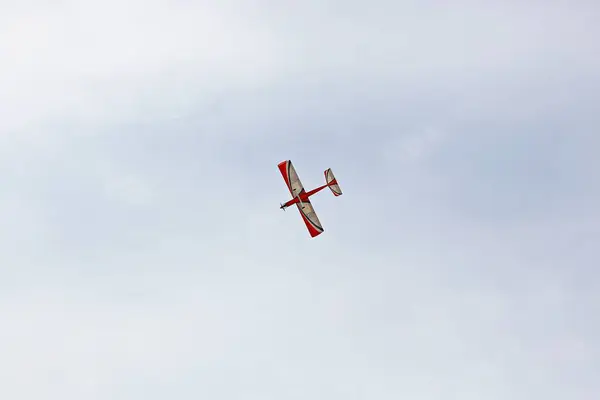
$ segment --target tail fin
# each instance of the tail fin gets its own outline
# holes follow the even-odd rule
[[[342,195],[342,192],[338,183],[331,169],[332,168],[328,168],[324,173],[326,179],[326,183],[329,188],[336,197]]]

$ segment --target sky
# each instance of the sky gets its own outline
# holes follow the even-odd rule
[[[600,206],[600,109],[599,5],[591,1],[383,1],[170,1],[158,0],[0,1],[0,249],[0,397],[14,399],[297,399],[596,400],[600,395]],[[312,240],[296,210],[280,211],[278,205],[290,197],[276,164],[291,158],[307,189],[323,184],[323,170],[332,168],[345,195],[338,197],[322,191],[312,201],[326,232]]]

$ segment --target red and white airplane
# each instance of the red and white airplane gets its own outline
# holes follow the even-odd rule
[[[307,192],[304,188],[299,178],[291,161],[287,160],[278,164],[278,167],[293,198],[279,207],[284,210],[295,203],[307,227],[311,237],[315,237],[324,232],[324,230],[309,199],[309,197],[315,194],[325,188],[328,187],[336,197],[343,194],[331,169],[324,170],[326,184]]]

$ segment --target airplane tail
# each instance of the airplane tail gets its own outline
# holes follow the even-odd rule
[[[329,169],[325,170],[324,173],[326,181],[326,183],[329,188],[336,197],[342,195],[342,192],[338,183],[330,167]]]

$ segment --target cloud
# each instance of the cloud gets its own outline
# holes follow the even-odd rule
[[[48,8],[14,11],[3,26],[0,47],[4,61],[1,69],[3,93],[0,99],[8,117],[3,122],[5,132],[18,132],[27,127],[39,130],[41,124],[53,123],[58,118],[106,123],[117,118],[137,118],[154,104],[185,106],[190,92],[212,96],[215,90],[224,90],[227,86],[258,85],[275,73],[277,46],[272,37],[258,26],[251,27],[224,7],[182,5],[168,5],[163,2],[130,2],[125,5],[110,1],[101,3],[85,3],[67,2]]]
[[[424,3],[307,1],[292,7],[281,2],[107,2],[15,3],[1,14],[0,103],[6,114],[0,122],[0,217],[5,227],[0,233],[0,315],[4,325],[0,333],[0,396],[8,398],[113,398],[204,397],[214,399],[253,398],[399,398],[430,399],[458,395],[465,399],[586,398],[597,391],[597,292],[598,187],[595,183],[598,120],[593,105],[597,103],[595,3],[506,3],[483,6],[464,1],[445,8]],[[333,168],[345,194],[340,198],[320,193],[313,203],[327,231],[317,240],[310,240],[298,215],[277,208],[289,196],[275,165],[290,157],[307,187],[322,185],[324,168]]]
[[[392,139],[392,143],[386,143],[384,151],[384,157],[392,164],[397,161],[410,163],[418,162],[427,157],[443,142],[445,135],[439,131],[431,129],[427,129],[419,133],[407,134],[399,133]]]

